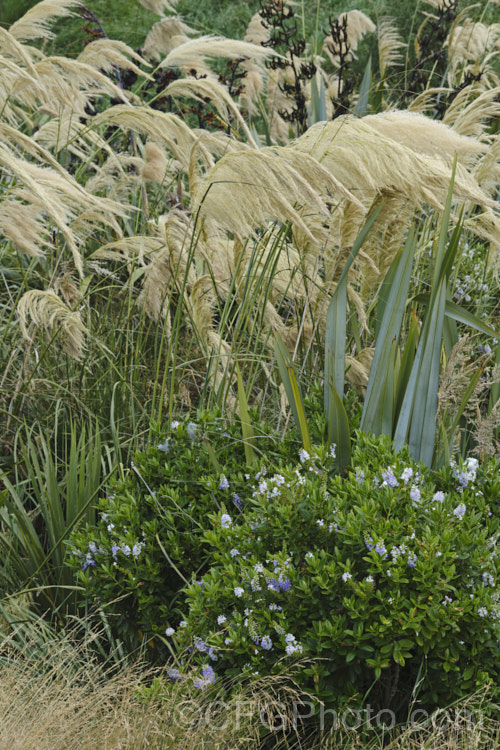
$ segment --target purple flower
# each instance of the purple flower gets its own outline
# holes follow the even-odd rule
[[[410,490],[410,497],[413,503],[417,503],[420,501],[421,497],[421,493],[419,488],[415,485],[413,485]]]
[[[235,492],[233,495],[233,502],[236,507],[241,511],[243,510],[243,503],[240,498]]]
[[[466,510],[466,505],[463,503],[461,503],[454,509],[453,514],[460,520],[462,520],[465,514]]]
[[[219,489],[229,489],[229,483],[225,475],[221,475],[219,483]]]
[[[206,665],[206,666],[202,668],[202,677],[196,679],[193,683],[195,688],[200,689],[205,689],[209,685],[215,683],[217,677],[213,669],[210,665]]]
[[[261,643],[261,647],[265,650],[271,650],[272,648],[272,642],[271,637],[267,635],[262,638]]]
[[[170,668],[167,673],[169,678],[174,681],[180,681],[182,678],[179,670],[175,668]]]
[[[378,541],[375,547],[375,551],[381,556],[385,558],[387,555],[387,551],[383,542],[384,541]]]
[[[113,544],[111,548],[112,555],[115,560],[116,560],[116,554],[120,549],[119,545]]]
[[[193,640],[194,642],[195,648],[199,651],[203,653],[207,651],[207,646],[205,642],[199,637],[195,636]]]
[[[387,467],[389,468],[382,472],[382,477],[386,485],[391,487],[395,487],[399,485],[399,483],[393,472],[392,467]]]
[[[232,520],[228,513],[227,515],[226,513],[221,516],[221,524],[223,528],[229,528],[232,524]]]
[[[417,560],[417,556],[414,552],[410,552],[408,556],[407,561],[409,567],[414,568],[416,567]]]

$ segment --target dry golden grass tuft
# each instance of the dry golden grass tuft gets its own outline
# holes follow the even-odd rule
[[[190,750],[194,747],[256,749],[264,732],[261,719],[269,705],[292,705],[298,696],[292,680],[286,676],[272,676],[241,683],[239,688],[218,682],[208,690],[197,690],[189,678],[173,683],[166,675],[167,670],[146,668],[141,662],[129,663],[98,660],[96,644],[102,636],[87,629],[84,635],[74,632],[59,637],[46,626],[33,619],[23,633],[26,643],[19,649],[20,638],[5,638],[0,650],[0,747],[12,750],[65,750],[71,748],[82,750],[136,750],[143,748],[162,750]]]

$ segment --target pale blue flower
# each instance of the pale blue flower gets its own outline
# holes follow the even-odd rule
[[[342,579],[345,583],[346,582],[351,579],[352,579],[352,574],[346,571],[342,575]]]
[[[169,637],[175,634],[175,629],[171,627],[168,627],[165,632],[165,634]]]
[[[223,528],[228,528],[232,525],[232,521],[231,517],[227,514],[223,514],[221,517],[221,524]]]
[[[232,548],[230,551],[230,553],[231,557],[235,557],[239,555],[240,554],[238,550],[236,548]]]
[[[229,483],[225,475],[221,475],[219,483],[219,489],[223,490],[224,489],[229,489]]]
[[[261,647],[265,650],[271,650],[272,648],[272,639],[267,635],[262,638],[261,643]]]
[[[383,485],[386,485],[390,487],[395,487],[399,485],[399,483],[393,472],[392,466],[383,471],[382,470]]]
[[[412,468],[410,467],[406,467],[403,471],[400,478],[404,482],[405,486],[410,480],[413,476],[414,472]]]
[[[240,598],[244,593],[244,589],[241,587],[235,587],[234,590],[236,597]]]
[[[466,512],[466,506],[464,503],[460,503],[454,510],[453,512],[454,516],[458,518],[460,520],[462,520]]]
[[[414,504],[420,502],[421,498],[421,493],[419,488],[415,485],[413,485],[410,490],[410,498]]]
[[[221,625],[226,622],[226,616],[222,614],[217,617],[217,621],[218,625]]]

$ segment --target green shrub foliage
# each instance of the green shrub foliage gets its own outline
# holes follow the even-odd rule
[[[415,696],[423,707],[444,706],[484,685],[499,685],[500,670],[499,531],[500,464],[494,460],[482,466],[473,458],[435,474],[412,460],[406,450],[396,454],[386,437],[376,439],[357,433],[351,469],[341,475],[333,474],[334,446],[315,449],[313,456],[301,450],[297,462],[288,462],[292,443],[284,443],[272,462],[247,471],[239,431],[206,417],[194,422],[173,423],[168,437],[136,457],[132,470],[101,503],[100,524],[74,536],[72,554],[87,596],[107,607],[115,633],[130,646],[146,636],[161,657],[168,648],[179,660],[178,680],[186,657],[201,668],[199,682],[242,674],[274,674],[303,659],[296,678],[303,690],[336,707],[369,701],[373,707],[389,708],[403,717]]]
[[[301,452],[302,464],[249,478],[245,499],[248,508],[242,516],[233,516],[229,507],[212,516],[213,528],[204,535],[212,549],[210,568],[200,581],[187,588],[186,624],[171,637],[179,646],[192,647],[201,665],[211,664],[219,675],[237,675],[242,669],[261,674],[278,671],[291,660],[303,658],[302,687],[337,707],[366,699],[377,708],[389,708],[404,716],[414,696],[426,707],[443,706],[481,686],[499,682],[500,607],[498,598],[499,548],[498,500],[500,483],[497,463],[479,469],[475,458],[432,477],[424,467],[413,462],[405,451],[395,455],[386,438],[371,440],[359,434],[353,458],[355,469],[345,477],[328,475],[329,456],[320,452],[311,458]]]

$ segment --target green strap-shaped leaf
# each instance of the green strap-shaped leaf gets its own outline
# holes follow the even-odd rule
[[[330,445],[334,443],[336,448],[335,466],[340,473],[351,463],[350,427],[346,411],[339,395],[330,381],[329,387],[331,391],[330,406],[330,410],[328,414],[328,436]]]
[[[245,456],[247,463],[251,465],[257,462],[258,458],[252,446],[252,442],[255,436],[249,411],[247,398],[243,381],[240,369],[236,364],[237,381],[238,387],[238,396],[241,427],[244,444]]]
[[[432,463],[435,437],[441,350],[443,325],[446,297],[446,278],[442,278],[435,296],[433,304],[427,315],[396,427],[394,443],[397,449],[401,448],[407,440],[413,459],[423,461],[429,468]]]
[[[290,407],[296,423],[300,430],[301,434],[302,444],[305,450],[311,453],[311,443],[304,406],[303,398],[299,383],[294,368],[293,363],[285,346],[278,333],[275,338],[274,347],[281,378],[285,388]]]
[[[345,264],[329,305],[327,313],[325,336],[325,366],[324,389],[324,403],[325,413],[329,414],[330,410],[331,392],[328,384],[333,379],[335,389],[341,398],[343,399],[345,366],[346,330],[347,308],[347,292],[348,272],[383,206],[383,202],[379,202],[373,209],[355,240],[351,251]]]
[[[393,371],[389,369],[390,352],[394,342],[397,346],[406,303],[416,243],[415,231],[412,227],[403,249],[398,252],[387,274],[390,284],[384,287],[384,300],[381,306],[383,311],[367,388],[361,422],[361,429],[378,435],[382,433],[392,436],[393,415],[392,408],[396,401]],[[382,399],[381,394],[385,392],[387,378],[391,382],[387,386],[393,388],[394,398]],[[392,361],[395,362],[395,353]]]

